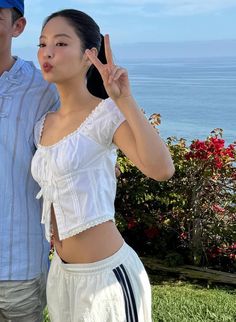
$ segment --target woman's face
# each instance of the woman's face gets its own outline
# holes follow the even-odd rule
[[[85,54],[82,51],[82,45],[80,40],[74,30],[63,17],[55,17],[47,23],[42,31],[39,41],[38,59],[44,77],[48,82],[60,83],[80,77],[84,78],[88,69],[88,61]]]

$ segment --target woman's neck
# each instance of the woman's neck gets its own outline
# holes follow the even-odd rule
[[[61,83],[56,85],[60,96],[60,113],[63,114],[67,114],[76,110],[81,109],[79,110],[84,109],[91,107],[92,104],[96,105],[96,104],[100,99],[92,95],[88,90],[85,81],[81,82],[67,81],[63,83]]]

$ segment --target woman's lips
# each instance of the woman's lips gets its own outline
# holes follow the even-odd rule
[[[43,65],[43,69],[46,73],[50,72],[53,67],[52,65],[48,63],[44,63]]]

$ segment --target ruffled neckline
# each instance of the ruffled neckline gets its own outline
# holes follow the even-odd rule
[[[50,111],[45,114],[42,119],[40,132],[39,137],[39,139],[38,148],[49,149],[60,145],[70,138],[70,137],[74,136],[91,121],[93,120],[96,115],[100,110],[103,107],[105,100],[102,100],[88,115],[82,123],[73,131],[69,133],[53,144],[49,145],[44,145],[40,144],[41,139],[42,137],[46,116],[50,113],[55,113],[54,111]]]

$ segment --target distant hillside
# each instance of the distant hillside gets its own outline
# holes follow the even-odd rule
[[[166,58],[180,58],[207,57],[236,57],[236,40],[211,40],[213,41],[185,42],[176,42],[144,43],[137,43],[118,45],[113,45],[113,51],[116,57],[120,59],[143,59]],[[34,47],[30,48],[19,48],[15,47],[13,53],[28,60],[33,60],[37,65],[37,48]]]
[[[236,57],[236,40],[220,40],[218,41],[180,42],[164,43],[166,42],[156,43],[144,43],[128,44],[114,46],[114,50],[117,57],[124,59],[131,59],[129,58],[138,59],[169,58],[180,58],[207,57]]]

